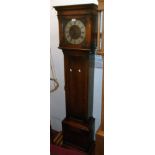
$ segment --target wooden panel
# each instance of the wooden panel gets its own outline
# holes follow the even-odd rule
[[[104,132],[102,130],[98,130],[96,136],[96,142],[95,155],[104,155]]]
[[[99,10],[103,11],[104,9],[104,0],[98,0],[98,10]]]
[[[62,123],[63,129],[63,133],[64,139],[63,137],[64,143],[64,144],[68,144],[78,148],[85,151],[89,151],[89,150],[91,146],[93,141],[94,125],[94,119],[92,118],[91,117],[87,123],[72,119],[65,119]]]
[[[95,155],[104,155],[104,62],[103,65],[103,70],[102,85],[102,100],[101,115],[101,123],[99,128],[97,132],[96,133],[96,144]],[[99,52],[97,53],[103,56],[104,54],[104,28],[102,24],[102,44],[101,51],[98,45]],[[101,14],[101,11],[104,11],[104,0],[98,0],[99,4],[98,5],[99,15]],[[102,20],[103,23],[104,21],[104,15],[101,17],[103,17]],[[98,43],[99,43],[100,38],[100,34],[98,36],[99,36]],[[100,25],[98,25],[99,27],[100,29]],[[99,34],[100,32],[100,30],[99,32],[98,30]]]
[[[68,102],[67,105],[68,109],[67,110],[69,115],[72,117],[72,116],[76,118],[87,118],[88,114],[88,104],[87,106],[88,98],[88,65],[87,58],[85,57],[81,57],[69,56],[68,61],[68,65],[67,72],[68,76],[67,83],[66,83],[68,87],[68,93],[66,97],[68,98]]]

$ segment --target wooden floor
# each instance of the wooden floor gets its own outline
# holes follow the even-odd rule
[[[58,132],[53,130],[51,130],[51,143],[57,145],[61,147],[64,147],[70,149],[74,149],[76,148],[68,147],[63,145],[63,137],[62,132]],[[91,152],[87,154],[86,152],[86,155],[95,155],[95,143],[94,145]],[[80,151],[82,150],[77,150]]]

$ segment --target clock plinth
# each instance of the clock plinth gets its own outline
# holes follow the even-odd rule
[[[94,130],[94,125],[95,119],[93,118],[88,118],[90,119],[86,121],[88,122],[79,121],[81,120],[76,120],[72,118],[65,118],[62,123],[63,131],[63,141],[64,145],[70,145],[77,148],[87,152],[89,152],[89,150],[91,147],[93,142]]]
[[[65,83],[66,108],[66,118],[62,122],[63,135],[63,139],[64,145],[68,145],[79,148],[82,150],[89,152],[90,148],[93,143],[94,133],[94,124],[95,120],[92,113],[93,111],[93,97],[94,75],[94,56],[96,45],[97,23],[97,5],[93,4],[87,4],[83,5],[63,6],[54,7],[58,11],[59,26],[59,33],[60,41],[59,48],[62,49],[64,56],[64,61]]]

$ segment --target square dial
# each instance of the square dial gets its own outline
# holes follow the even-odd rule
[[[67,41],[71,44],[75,44],[76,45],[82,43],[84,41],[86,34],[86,29],[84,23],[80,20],[74,19],[70,19],[72,20],[68,21],[65,27],[65,37]]]

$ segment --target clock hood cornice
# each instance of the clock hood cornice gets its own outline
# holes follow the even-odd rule
[[[76,9],[75,10],[83,9],[87,9],[90,8],[88,9],[92,8],[93,9],[97,9],[98,7],[96,4],[92,3],[88,4],[83,4],[75,5],[71,5],[57,6],[53,6],[57,11],[64,10],[70,10],[68,9],[72,10]]]
[[[75,15],[86,14],[84,15],[89,14],[95,14],[98,8],[99,7],[95,4],[91,3],[92,4],[83,4],[77,5],[61,6],[54,6],[54,7],[58,13],[57,15],[59,16],[60,15],[66,16],[70,14],[70,11],[72,11],[72,15]]]

